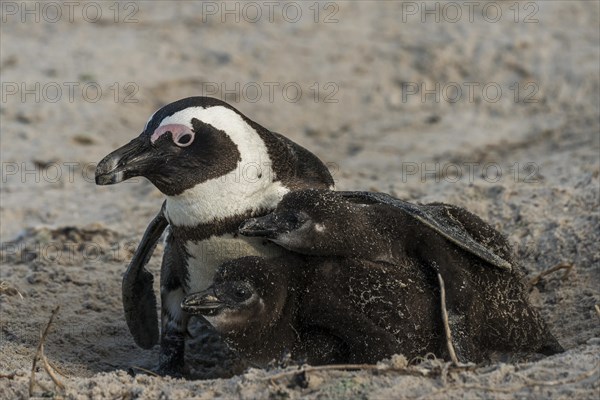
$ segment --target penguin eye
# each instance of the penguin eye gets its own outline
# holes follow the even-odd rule
[[[248,287],[242,286],[236,286],[231,293],[235,301],[241,302],[246,300],[251,297],[251,292]]]
[[[290,214],[288,217],[288,222],[292,223],[293,224],[297,224],[299,220],[298,221],[298,216],[295,214]]]
[[[184,134],[175,138],[175,144],[181,147],[185,147],[188,146],[192,143],[193,139],[193,134],[191,133],[184,133]]]
[[[307,219],[305,214],[302,212],[293,211],[288,213],[285,216],[285,221],[289,224],[294,225],[292,226],[297,226],[299,225]]]
[[[160,126],[155,130],[151,136],[150,140],[152,144],[156,143],[158,140],[166,135],[170,135],[172,140],[177,146],[182,147],[188,146],[194,141],[195,132],[186,125],[178,124],[168,124]]]

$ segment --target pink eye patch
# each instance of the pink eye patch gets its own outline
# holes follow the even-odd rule
[[[168,125],[161,126],[154,131],[150,139],[151,143],[155,143],[161,136],[170,132],[171,133],[173,142],[177,145],[181,147],[185,147],[190,145],[194,142],[195,132],[188,127],[184,125],[178,124],[170,124]]]

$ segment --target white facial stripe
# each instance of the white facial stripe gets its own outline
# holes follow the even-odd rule
[[[192,129],[191,119],[195,118],[225,132],[236,145],[241,156],[236,169],[229,174],[206,181],[176,196],[168,196],[167,201],[167,217],[174,224],[180,226],[194,226],[261,208],[273,208],[289,190],[279,182],[273,182],[275,176],[266,146],[256,131],[245,122],[241,116],[232,110],[222,106],[217,106],[205,109],[201,107],[191,107],[178,112],[166,118],[161,122],[161,126],[172,124],[184,125]]]
[[[192,122],[193,117],[216,128],[216,129],[224,131],[237,146],[241,155],[242,161],[246,163],[255,162],[262,166],[262,162],[270,162],[265,145],[254,129],[247,124],[240,115],[228,108],[220,106],[205,108],[199,107],[190,107],[176,113],[162,120],[160,126],[171,124],[181,124],[193,129]]]

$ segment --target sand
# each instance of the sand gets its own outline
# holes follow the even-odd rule
[[[45,343],[46,358],[67,377],[58,376],[65,388],[57,388],[40,367],[34,396],[82,398],[435,398],[598,398],[600,394],[600,316],[593,307],[600,303],[599,204],[600,68],[599,3],[592,1],[482,2],[471,14],[466,2],[455,2],[462,14],[440,2],[437,14],[426,14],[421,2],[378,2],[286,3],[270,11],[268,1],[251,6],[230,2],[231,15],[222,3],[188,1],[168,5],[163,2],[82,2],[75,5],[28,3],[34,14],[26,14],[22,2],[3,2],[0,28],[2,97],[0,105],[0,151],[2,170],[0,197],[1,281],[0,398],[27,398],[30,372],[40,335],[56,305],[61,306]],[[182,380],[127,373],[132,367],[153,368],[158,351],[137,349],[125,325],[120,295],[121,276],[144,229],[164,199],[150,183],[141,178],[110,187],[95,187],[92,169],[105,154],[137,136],[156,107],[190,95],[210,95],[229,101],[249,117],[312,150],[331,167],[338,189],[380,190],[415,202],[442,201],[468,208],[507,234],[530,277],[561,263],[575,265],[566,277],[560,271],[543,278],[531,291],[531,298],[567,351],[561,355],[515,363],[498,362],[471,370],[455,370],[440,361],[429,360],[408,369],[400,356],[374,370],[296,372],[298,366],[288,366],[286,377],[266,379],[283,370],[248,370],[229,378]],[[198,376],[223,376],[231,369],[193,351],[206,337],[192,340],[188,366]],[[163,248],[159,245],[149,265],[157,277]]]

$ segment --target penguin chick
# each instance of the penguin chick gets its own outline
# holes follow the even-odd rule
[[[359,192],[337,192],[322,190],[304,190],[286,194],[273,213],[263,217],[250,219],[240,226],[240,234],[266,237],[287,249],[307,255],[328,255],[379,262],[387,262],[400,266],[413,263],[429,275],[440,273],[445,282],[447,310],[455,348],[460,360],[478,362],[489,358],[492,353],[540,353],[548,355],[564,351],[549,330],[537,311],[529,303],[523,280],[522,269],[513,259],[508,242],[502,235],[478,217],[461,208],[440,203],[417,205],[401,201],[384,194]],[[432,289],[430,296],[438,296],[438,291]],[[430,287],[436,287],[435,281],[430,280]]]
[[[193,293],[185,297],[181,304],[182,310],[190,314],[203,316],[226,340],[230,347],[242,354],[245,358],[256,364],[265,365],[282,354],[287,349],[291,349],[295,340],[295,336],[291,323],[296,312],[297,303],[295,290],[291,285],[292,264],[295,264],[297,257],[292,255],[287,262],[273,261],[258,257],[250,256],[224,263],[217,270],[212,285],[204,291]],[[299,264],[292,267],[301,267]]]
[[[245,257],[223,264],[218,270],[213,284],[208,290],[188,295],[182,303],[182,309],[191,314],[202,314],[225,338],[228,344],[254,363],[264,365],[287,349],[296,360],[304,360],[313,365],[341,363],[373,363],[397,353],[403,354],[410,359],[430,353],[440,354],[441,342],[439,332],[439,307],[432,296],[424,273],[415,265],[407,264],[402,266],[336,257],[282,257],[271,259]]]

